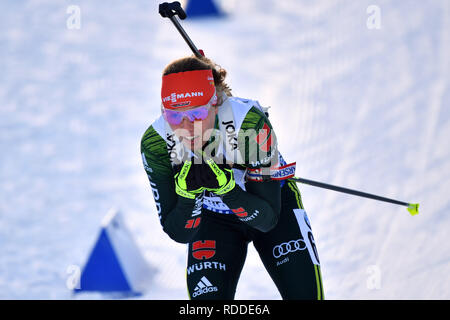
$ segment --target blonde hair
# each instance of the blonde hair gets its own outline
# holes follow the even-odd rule
[[[199,70],[212,70],[218,101],[218,105],[220,105],[224,102],[222,96],[224,92],[228,96],[232,96],[231,92],[231,88],[225,83],[225,78],[228,72],[219,65],[215,63],[211,60],[205,57],[199,58],[193,55],[187,57],[181,58],[173,61],[168,65],[164,68],[163,75],[181,72]]]

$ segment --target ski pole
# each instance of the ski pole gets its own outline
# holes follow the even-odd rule
[[[419,203],[414,204],[375,195],[364,192],[337,186],[315,181],[297,177],[289,178],[289,180],[296,182],[305,184],[313,186],[327,189],[358,196],[372,199],[391,203],[394,204],[405,206],[411,215],[416,215],[420,212],[418,211]]]
[[[181,20],[184,20],[187,16],[185,12],[182,8],[180,2],[176,1],[171,3],[164,2],[159,5],[159,14],[164,18],[169,18],[172,22],[181,35],[188,45],[196,57],[200,58],[204,56],[197,48],[185,31],[181,25],[176,17],[177,14]]]

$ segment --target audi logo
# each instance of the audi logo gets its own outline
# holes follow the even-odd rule
[[[282,243],[278,245],[276,245],[273,249],[273,257],[278,258],[289,253],[295,252],[296,251],[303,250],[307,248],[305,243],[303,239],[299,239],[297,240],[292,240],[288,242]]]

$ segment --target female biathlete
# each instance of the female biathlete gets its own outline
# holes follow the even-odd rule
[[[233,97],[225,81],[226,71],[209,59],[191,56],[173,61],[163,71],[161,96],[162,100],[161,115],[146,131],[141,140],[141,152],[145,170],[149,178],[152,191],[163,230],[175,241],[188,244],[187,270],[187,286],[190,299],[234,299],[236,288],[245,260],[249,241],[253,243],[266,269],[273,280],[283,299],[324,299],[319,259],[310,225],[302,203],[301,195],[295,183],[285,179],[293,175],[295,164],[287,164],[278,151],[276,137],[266,111],[254,100]]]

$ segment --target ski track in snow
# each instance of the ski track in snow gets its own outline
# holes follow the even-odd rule
[[[270,117],[286,161],[297,161],[297,175],[420,204],[420,215],[412,217],[401,207],[301,185],[303,201],[311,221],[321,261],[325,297],[329,299],[450,299],[450,248],[448,244],[450,172],[450,82],[450,4],[444,0],[426,2],[380,0],[381,30],[369,30],[366,25],[370,1],[331,0],[313,1],[264,1],[220,1],[231,14],[226,18],[182,22],[191,38],[209,56],[228,70],[228,81],[235,95],[259,100],[262,105],[271,106]],[[39,1],[1,2],[0,45],[0,133],[0,299],[35,299],[110,298],[99,294],[86,294],[74,297],[66,285],[69,265],[82,266],[98,234],[101,219],[112,206],[120,208],[128,225],[147,260],[156,271],[149,289],[140,299],[186,299],[185,271],[186,246],[172,242],[161,230],[150,188],[139,156],[139,141],[145,130],[158,115],[161,71],[172,59],[189,54],[187,47],[169,21],[161,19],[157,13],[158,2],[140,1],[126,2],[76,1],[81,10],[81,29],[69,30],[66,26],[68,1]],[[251,244],[236,294],[236,299],[281,299]],[[377,273],[378,287],[372,288],[374,269]]]

